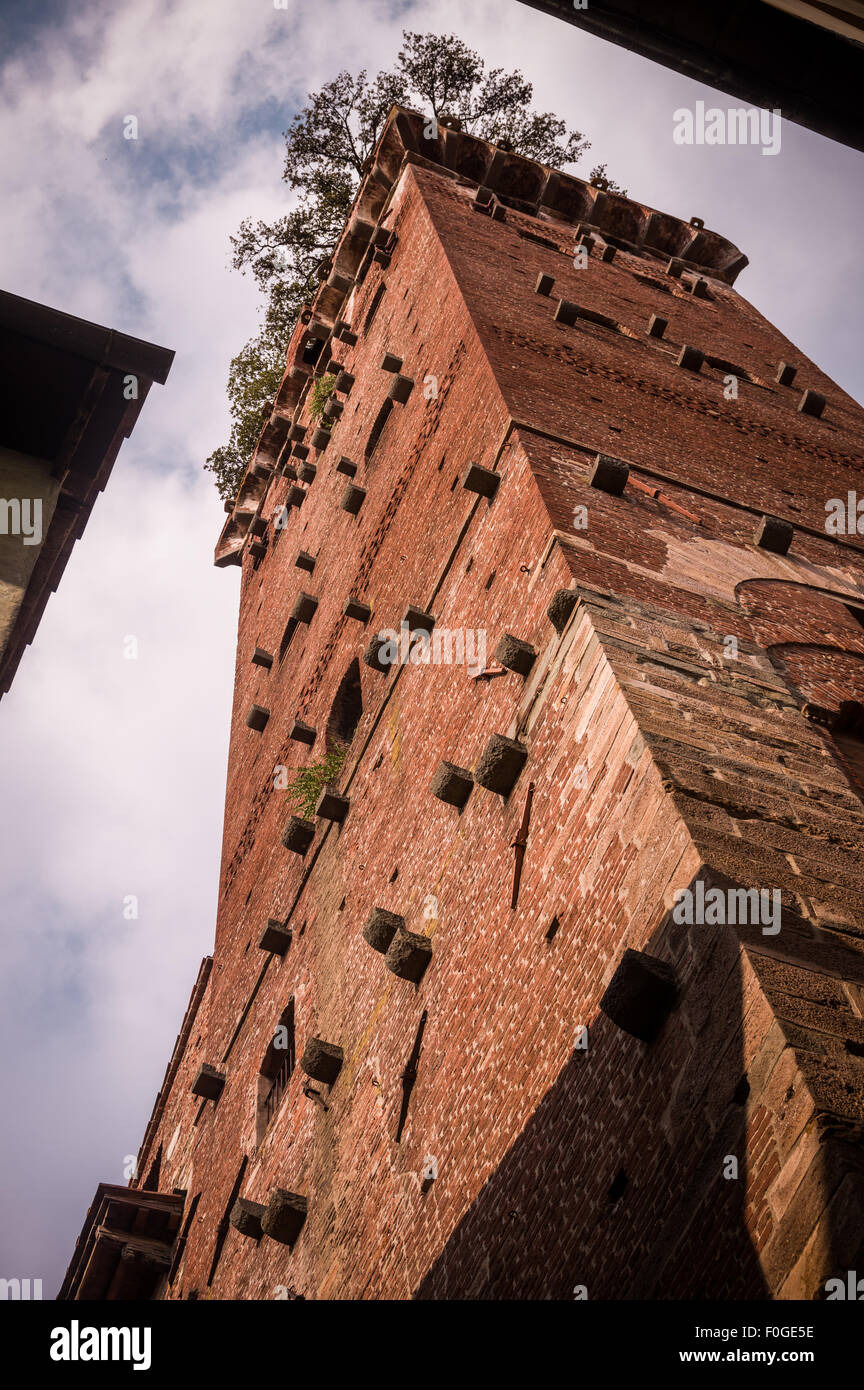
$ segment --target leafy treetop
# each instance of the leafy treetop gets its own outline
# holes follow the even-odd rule
[[[286,152],[283,178],[297,196],[292,210],[270,223],[245,219],[232,239],[234,268],[251,275],[267,299],[260,331],[231,361],[227,388],[232,421],[229,443],[216,449],[206,463],[224,500],[234,496],[284,372],[285,350],[302,307],[314,296],[320,268],[335,246],[357,191],[367,159],[375,148],[386,116],[394,103],[415,107],[437,118],[456,118],[465,131],[557,168],[577,162],[590,146],[580,131],[568,131],[565,122],[550,112],[532,111],[533,87],[518,70],[487,69],[483,59],[456,36],[406,32],[394,67],[370,79],[365,69],[355,75],[344,70],[308,98],[308,104],[294,116],[285,135]],[[622,192],[606,175],[606,165],[597,165],[588,177],[597,187]]]

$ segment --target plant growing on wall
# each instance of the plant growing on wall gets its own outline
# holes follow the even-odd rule
[[[344,70],[309,97],[306,105],[294,115],[285,134],[286,154],[283,177],[293,195],[287,212],[272,223],[245,218],[232,239],[234,268],[251,275],[267,300],[260,331],[231,361],[227,386],[232,425],[229,441],[211,454],[206,464],[223,499],[233,498],[284,373],[286,346],[303,306],[312,301],[390,107],[397,102],[456,121],[466,132],[558,169],[581,160],[590,145],[581,132],[568,130],[565,121],[551,113],[532,110],[533,86],[520,72],[487,67],[482,57],[454,35],[406,32],[394,66],[372,77],[364,70],[356,74]],[[598,187],[620,192],[600,164],[587,177]]]
[[[329,417],[324,417],[323,412],[327,402],[331,396],[335,387],[335,374],[325,374],[315,380],[309,395],[310,417],[315,424],[328,429],[333,425]]]
[[[311,765],[301,770],[286,788],[286,795],[296,812],[306,818],[312,815],[322,790],[328,784],[337,778],[346,758],[347,748],[336,745],[327,752],[322,762]]]

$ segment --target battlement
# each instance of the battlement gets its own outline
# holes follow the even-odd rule
[[[655,268],[670,264],[676,276],[687,270],[731,286],[749,260],[731,241],[705,228],[698,217],[687,222],[624,196],[599,189],[586,182],[439,122],[430,136],[431,119],[394,104],[368,163],[351,211],[313,301],[301,316],[287,349],[285,374],[215,551],[216,566],[238,563],[252,522],[261,505],[291,426],[297,420],[314,373],[307,356],[310,339],[320,344],[319,361],[326,362],[332,338],[350,330],[343,314],[356,288],[362,283],[373,260],[386,258],[390,233],[384,223],[396,188],[407,166],[425,167],[473,192],[477,210],[502,221],[508,210],[547,227],[554,236],[572,228],[574,236],[601,238],[610,258],[619,250],[644,259]]]

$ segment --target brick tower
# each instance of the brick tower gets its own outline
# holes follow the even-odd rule
[[[442,126],[428,139],[421,116],[394,107],[318,294],[288,347],[286,375],[215,552],[243,570],[218,922],[128,1188],[100,1186],[60,1296],[266,1299],[815,1298],[862,1259],[864,1074],[863,804],[864,566],[858,534],[826,531],[826,503],[855,491],[862,470],[863,412],[731,287],[746,258],[724,238]],[[305,769],[309,805],[298,807],[293,783]]]

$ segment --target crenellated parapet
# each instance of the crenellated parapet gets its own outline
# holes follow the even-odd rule
[[[572,226],[583,238],[600,234],[611,258],[616,248],[657,264],[674,262],[676,275],[683,269],[732,285],[748,260],[731,241],[705,228],[699,217],[686,221],[658,211],[621,194],[609,192],[439,121],[431,132],[432,120],[401,106],[392,107],[375,150],[369,159],[348,220],[330,259],[322,268],[322,280],[312,303],[304,309],[287,349],[285,373],[235,501],[225,507],[229,514],[215,552],[216,566],[240,563],[254,517],[258,513],[288,431],[297,420],[317,361],[326,359],[326,346],[333,338],[350,342],[355,336],[342,314],[349,298],[374,259],[386,260],[393,233],[381,223],[406,166],[419,164],[474,190],[478,210],[505,217],[507,209],[559,228]]]

